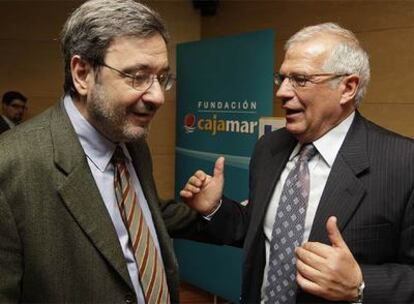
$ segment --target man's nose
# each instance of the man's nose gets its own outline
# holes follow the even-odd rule
[[[155,78],[153,82],[146,92],[143,94],[142,98],[144,102],[148,102],[151,103],[158,108],[159,107],[164,103],[165,99],[165,93],[159,82],[157,78]]]
[[[280,85],[276,92],[276,97],[280,98],[284,98],[291,97],[294,95],[294,88],[291,83],[291,82],[287,76]]]

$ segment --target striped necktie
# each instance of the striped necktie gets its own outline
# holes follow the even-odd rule
[[[126,166],[125,156],[121,147],[117,146],[112,159],[115,173],[114,180],[115,194],[120,212],[126,227],[128,229],[130,241],[137,265],[139,269],[139,278],[145,298],[147,304],[170,303],[168,288],[165,271],[163,267],[159,252],[155,246],[151,235],[140,206],[130,175]]]

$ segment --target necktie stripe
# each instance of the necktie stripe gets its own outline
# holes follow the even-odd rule
[[[128,185],[129,175],[130,174],[126,171],[126,167],[123,165],[121,165],[119,169],[119,179],[121,183],[121,184],[125,186]]]
[[[147,261],[149,256],[149,239],[150,239],[149,235],[146,235],[145,250],[142,255],[141,258],[140,273],[146,274],[146,268],[147,270],[148,265]]]
[[[164,302],[161,302],[161,300],[163,293],[163,285],[160,286],[160,292],[159,290],[158,296],[156,300],[156,303],[164,303],[165,301],[164,299]],[[163,277],[163,274],[162,275]]]
[[[132,197],[130,199],[134,201],[132,204],[131,210],[129,210],[127,217],[127,221],[128,227],[131,227],[131,223],[133,219],[134,215],[134,212],[137,205],[135,194],[135,192],[134,192]]]
[[[122,218],[124,219],[125,215],[124,217],[125,207],[125,203],[124,199],[120,198],[119,200],[120,195],[118,191],[118,194],[116,195],[118,199],[118,207],[119,207]]]
[[[141,216],[138,220],[138,226],[137,233],[134,238],[133,249],[135,254],[138,251],[143,252],[143,246],[144,242],[142,242],[143,237],[142,239],[143,232],[142,234],[143,226],[143,219]],[[141,250],[138,250],[139,247],[141,247]],[[141,245],[141,246],[138,245],[142,244]]]
[[[154,301],[155,303],[157,300],[157,299],[160,295],[162,291],[162,286],[158,284],[158,285],[155,284],[156,280],[158,280],[162,279],[162,275],[158,272],[154,274],[154,284],[152,286],[152,293]]]
[[[125,157],[120,147],[117,147],[113,157],[113,161],[115,172],[114,178],[115,194],[120,212],[129,234],[131,246],[133,250],[139,273],[139,278],[145,298],[147,304],[169,304],[170,300],[165,271],[161,262],[159,253],[155,246],[150,232],[139,204],[137,195],[134,189],[125,161]]]
[[[122,200],[125,201],[126,201],[127,198],[130,190],[130,185],[131,184],[127,183],[122,190]]]
[[[118,203],[119,209],[120,207],[121,214],[124,218],[125,201],[126,195],[127,192],[121,188],[116,191]],[[129,188],[128,185],[126,190],[130,189]],[[118,180],[118,181],[119,182],[121,179]]]
[[[125,210],[124,212],[125,206],[124,201],[122,201],[119,205],[119,207],[121,214],[124,214]]]
[[[150,281],[148,288],[148,293],[150,299],[152,295],[155,295],[155,293],[153,294],[154,285],[157,273],[155,270],[156,270],[157,265],[157,259],[153,259],[153,263],[154,263],[153,267],[150,269],[153,270],[149,272],[151,278]]]

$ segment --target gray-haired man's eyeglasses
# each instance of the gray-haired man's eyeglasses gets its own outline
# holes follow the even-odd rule
[[[315,84],[321,83],[330,80],[345,76],[349,76],[349,74],[322,73],[316,74],[306,74],[308,75],[300,74],[296,74],[286,75],[278,73],[274,73],[274,82],[277,86],[281,86],[284,80],[287,78],[292,86],[295,88],[301,87],[305,87],[308,82]],[[313,78],[317,78],[315,77],[328,77],[326,78],[317,80]]]
[[[137,90],[142,92],[146,91],[151,87],[154,82],[155,77],[159,83],[162,90],[167,92],[172,87],[176,79],[173,73],[166,72],[159,75],[151,74],[146,72],[140,71],[134,75],[121,71],[104,63],[100,65],[110,69],[116,72],[124,77],[130,78],[132,81],[132,87]]]

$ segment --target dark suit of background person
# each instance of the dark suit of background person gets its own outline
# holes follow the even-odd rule
[[[414,141],[379,127],[362,117],[359,112],[355,111],[355,116],[335,159],[319,202],[310,232],[309,241],[318,242],[316,246],[331,245],[332,240],[327,235],[327,220],[332,216],[337,216],[337,225],[347,246],[360,268],[365,286],[363,293],[363,303],[414,303]],[[249,204],[245,207],[224,197],[220,207],[212,216],[209,226],[210,236],[219,243],[228,244],[243,244],[244,253],[242,290],[241,299],[242,303],[259,303],[262,296],[261,291],[266,263],[264,224],[265,216],[276,185],[293,150],[298,145],[298,138],[305,143],[315,141],[302,138],[303,133],[291,134],[296,131],[292,125],[293,105],[299,105],[292,100],[299,97],[292,93],[292,83],[301,79],[290,79],[284,75],[291,77],[302,68],[316,67],[307,52],[306,63],[299,61],[297,50],[304,45],[318,47],[318,40],[334,26],[329,24],[303,30],[314,30],[310,40],[288,42],[288,52],[281,69],[283,75],[277,95],[281,98],[288,112],[287,116],[289,129],[283,128],[262,137],[256,145],[250,163]],[[203,185],[201,181],[206,177],[200,171],[191,178],[181,194],[189,199],[188,192],[212,195],[206,189],[223,179],[222,172],[222,160],[217,160],[215,168],[215,174]],[[301,285],[296,298],[296,303],[312,303],[327,302],[342,299],[334,297],[333,291],[320,294]],[[320,90],[313,95],[321,94],[323,82],[313,86],[308,81],[301,91],[297,90],[297,95],[303,96],[313,88]],[[334,276],[339,273],[352,274],[353,268],[343,269],[339,267],[328,274],[341,283],[347,284]],[[311,103],[309,97],[304,101],[306,111],[310,111]],[[351,72],[333,70],[335,74],[354,74]],[[326,38],[323,42],[328,45],[333,41]],[[300,247],[302,254],[309,243]],[[301,261],[308,264],[306,258],[302,256]],[[319,73],[309,68],[310,73]],[[315,103],[325,101],[313,99]],[[326,284],[331,284],[328,278]],[[358,294],[353,290],[353,295]]]
[[[10,129],[10,127],[7,123],[0,114],[0,134]]]
[[[14,131],[5,133],[0,140],[0,302],[73,303],[135,303],[137,298],[125,256],[112,220],[91,170],[91,165],[86,155],[63,102],[60,102]],[[65,54],[66,65],[65,102],[78,106],[81,100],[92,90],[102,90],[95,102],[118,105],[111,110],[123,109],[127,101],[137,115],[144,112],[153,114],[163,101],[162,85],[169,76],[159,74],[166,73],[167,53],[165,42],[166,31],[158,15],[142,5],[130,0],[87,1],[71,15],[72,25],[80,24],[78,33],[83,34],[91,29],[79,19],[102,23],[98,30],[111,29],[112,24],[107,19],[116,19],[116,29],[124,29],[123,14],[127,10],[128,25],[135,24],[134,30],[143,23],[153,25],[144,37],[135,35],[109,37],[109,46],[103,50],[106,64],[117,63],[123,69],[122,63],[145,60],[146,68],[157,75],[158,79],[150,78],[145,92],[141,93],[136,90],[138,83],[127,76],[108,67],[92,68],[93,59],[86,57],[99,47],[93,43],[88,46],[95,50],[79,50],[73,54]],[[161,202],[158,197],[153,177],[151,156],[144,136],[139,136],[125,142],[150,211],[157,238],[165,272],[171,301],[175,303],[179,301],[178,294],[179,286],[178,267],[170,236],[193,231],[196,214],[185,205],[172,202]],[[78,107],[78,115],[89,122],[91,127],[106,135],[101,125],[92,120],[84,107]],[[76,31],[67,24],[61,36],[75,35]],[[125,114],[120,126],[132,117]],[[114,121],[105,119],[105,128]],[[140,57],[142,52],[150,52],[149,56]],[[123,96],[123,103],[113,95]],[[67,50],[67,42],[62,42],[63,48]],[[91,103],[92,99],[85,99],[85,103]],[[119,211],[114,201],[114,211]],[[99,139],[90,137],[91,142]],[[161,63],[163,71],[158,70]],[[101,99],[110,95],[107,100]],[[112,90],[104,90],[109,86]],[[86,38],[77,41],[84,42]]]

